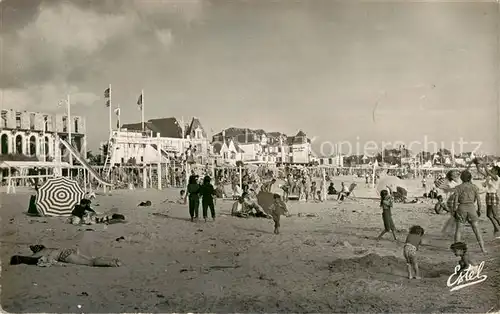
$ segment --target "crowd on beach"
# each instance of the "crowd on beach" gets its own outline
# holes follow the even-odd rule
[[[229,198],[223,183],[231,182],[233,204],[231,215],[237,217],[260,217],[274,220],[274,234],[280,234],[281,216],[290,216],[287,204],[293,195],[296,200],[324,202],[326,197],[335,195],[336,200],[342,202],[353,194],[357,183],[346,184],[342,182],[339,191],[330,180],[330,175],[320,175],[313,170],[305,168],[287,168],[282,172],[264,167],[260,167],[253,171],[245,169],[240,173],[233,171],[220,171],[215,173],[215,179],[206,174],[201,176],[192,171],[185,188],[181,189],[178,200],[174,203],[187,205],[191,222],[199,220],[199,210],[201,205],[203,219],[207,222],[209,214],[212,220],[216,220],[216,204],[218,198]],[[433,208],[436,214],[447,213],[451,216],[443,227],[443,236],[450,236],[453,232],[453,243],[450,247],[454,254],[460,258],[461,271],[466,271],[473,263],[470,257],[467,244],[462,241],[463,230],[466,223],[471,226],[483,253],[487,253],[483,238],[478,229],[478,221],[483,212],[480,191],[472,182],[471,165],[475,164],[477,171],[484,179],[486,214],[493,226],[493,236],[500,240],[500,216],[498,211],[499,199],[497,192],[500,186],[500,167],[494,166],[490,167],[476,159],[463,171],[449,170],[444,177],[436,176],[432,187],[422,196],[438,200]],[[40,245],[30,247],[34,255],[28,256],[15,255],[11,259],[11,264],[33,264],[45,266],[57,263],[70,263],[79,265],[116,267],[120,265],[119,260],[100,257],[96,258],[85,256],[73,249],[50,249]],[[408,278],[421,278],[418,266],[417,252],[420,246],[425,244],[423,226],[416,225],[411,227],[405,241],[403,252],[408,268]],[[383,229],[377,239],[381,239],[387,233],[391,234],[394,240],[398,241],[392,214],[399,191],[395,186],[388,185],[379,191],[382,214]],[[84,198],[74,209],[70,220],[72,224],[112,223],[125,221],[125,217],[121,213],[98,218],[94,210],[90,207],[91,201]],[[278,186],[282,194],[272,192],[279,178],[286,182]],[[430,174],[422,174],[422,187],[427,191],[427,179]],[[370,175],[366,172],[354,174],[358,176],[365,176],[366,184],[370,184]],[[371,183],[375,183],[380,177],[376,174],[371,176]],[[408,175],[404,173],[392,173],[401,179]],[[143,203],[139,206],[151,206]]]

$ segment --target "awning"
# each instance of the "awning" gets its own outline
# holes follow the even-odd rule
[[[55,162],[51,162],[31,161],[4,161],[0,163],[0,168],[36,168],[34,167],[41,168],[47,168],[66,167],[70,167],[70,164],[66,162],[60,162],[62,163]]]

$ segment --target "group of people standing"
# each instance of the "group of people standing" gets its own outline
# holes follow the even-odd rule
[[[212,220],[215,220],[215,200],[216,192],[214,187],[211,183],[211,179],[210,176],[205,176],[202,183],[200,184],[198,175],[192,174],[189,178],[187,188],[187,192],[185,195],[185,200],[188,199],[188,202],[190,218],[192,222],[199,217],[199,213],[200,199],[201,198],[202,209],[203,215],[204,220],[207,221],[208,215],[208,209],[210,209]]]

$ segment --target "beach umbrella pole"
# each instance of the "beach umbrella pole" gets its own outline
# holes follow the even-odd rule
[[[322,172],[322,182],[323,180],[322,188],[322,192],[321,190],[322,196],[322,201],[325,201],[326,199],[327,194],[326,193],[326,171],[323,167]]]

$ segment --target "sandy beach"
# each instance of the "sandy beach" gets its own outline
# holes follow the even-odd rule
[[[80,226],[69,225],[64,218],[38,218],[25,215],[30,193],[20,191],[16,194],[2,194],[0,241],[2,266],[1,287],[1,306],[8,312],[399,312],[492,312],[500,310],[500,240],[493,240],[491,224],[483,214],[480,224],[489,252],[482,255],[471,229],[467,227],[465,237],[475,261],[486,261],[483,273],[489,277],[482,283],[453,292],[446,285],[448,276],[452,273],[457,260],[449,250],[452,238],[443,238],[440,231],[448,215],[435,215],[432,201],[415,204],[396,204],[393,212],[399,243],[393,242],[388,234],[381,242],[375,239],[382,229],[381,211],[374,190],[359,180],[355,197],[342,203],[332,200],[322,203],[290,202],[292,217],[282,219],[281,235],[273,235],[272,221],[258,218],[236,218],[230,216],[231,201],[218,200],[216,207],[218,217],[215,222],[189,222],[187,205],[161,203],[164,199],[176,200],[179,190],[116,190],[110,195],[98,195],[94,203],[96,211],[103,212],[113,210],[126,215],[127,224]],[[8,266],[10,255],[29,253],[28,244],[42,243],[50,247],[75,247],[94,256],[114,256],[124,262],[121,268],[96,268],[69,265],[44,268],[24,265]],[[423,280],[408,280],[402,250],[408,228],[419,223],[426,231],[425,239],[429,244],[421,247],[419,253]],[[416,181],[407,181],[415,195],[423,194]],[[151,200],[152,207],[137,207],[140,201]],[[337,188],[340,181],[352,182],[352,177],[335,178]],[[122,235],[126,240],[116,241]]]

